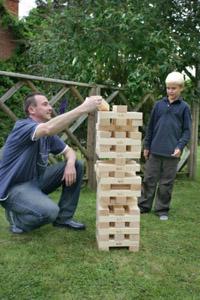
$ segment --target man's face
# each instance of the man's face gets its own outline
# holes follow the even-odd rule
[[[166,87],[168,98],[171,101],[175,101],[180,95],[183,89],[182,86],[179,85],[174,83],[168,83]]]
[[[30,105],[29,110],[30,116],[34,119],[39,122],[45,122],[51,119],[52,115],[52,107],[46,97],[41,95],[36,95],[35,98],[36,102],[36,106]]]

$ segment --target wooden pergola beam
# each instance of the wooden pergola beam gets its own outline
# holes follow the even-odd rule
[[[96,190],[97,183],[96,180],[96,176],[94,168],[97,158],[96,151],[96,124],[97,114],[96,112],[92,112],[88,114],[88,119],[87,138],[87,150],[89,157],[89,158],[87,162],[88,170],[87,168],[88,174],[88,185],[92,190]],[[101,93],[101,89],[98,87],[94,87],[96,88],[92,88],[90,92],[90,96],[95,95],[100,95]]]
[[[1,103],[3,103],[15,94],[24,84],[24,82],[22,81],[17,82],[14,86],[13,86],[5,93],[4,94],[0,99]]]
[[[17,117],[9,108],[9,107],[0,101],[0,108],[12,119],[15,123],[18,119]]]
[[[53,105],[58,101],[64,96],[66,92],[68,92],[70,88],[66,86],[65,86],[61,88],[57,94],[52,97],[50,101],[49,101],[51,105]]]
[[[31,75],[18,73],[4,71],[0,71],[0,75],[24,79],[25,80],[34,80],[47,82],[52,83],[62,84],[70,86],[77,86],[88,87],[90,88],[98,86],[99,88],[103,88],[108,89],[108,88],[112,90],[123,90],[123,88],[115,87],[106,85],[96,84],[90,84],[78,82],[51,78],[44,77]]]
[[[33,92],[39,92],[38,88],[29,80],[25,80],[25,83],[30,87]]]
[[[71,89],[71,91],[74,97],[75,97],[81,102],[85,101],[84,100],[84,96],[83,98],[82,96],[76,87],[72,86]]]
[[[145,103],[149,100],[154,100],[153,95],[149,94],[148,94],[143,98],[142,102],[140,102],[135,108],[134,106],[134,111],[139,111]]]

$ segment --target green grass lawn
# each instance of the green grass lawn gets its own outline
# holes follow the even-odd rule
[[[149,299],[192,300],[200,299],[200,179],[194,182],[184,179],[180,179],[176,181],[173,197],[172,207],[169,221],[162,222],[152,214],[141,216],[141,247],[138,253],[130,252],[125,249],[117,249],[106,252],[97,251],[95,236],[95,195],[84,187],[75,219],[83,221],[87,224],[87,230],[83,232],[76,232],[68,230],[55,228],[49,225],[28,234],[20,235],[14,235],[8,232],[8,225],[5,219],[3,209],[0,210],[0,300],[9,299],[26,300],[33,299],[53,299],[58,300],[83,299],[130,300],[134,299],[143,300]],[[53,193],[53,198],[58,199],[58,193]]]

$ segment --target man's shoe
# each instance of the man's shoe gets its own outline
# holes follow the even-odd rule
[[[160,215],[160,220],[163,221],[167,221],[168,219],[168,215]]]
[[[63,223],[62,224],[57,222],[55,222],[54,221],[53,226],[65,228],[67,227],[68,228],[76,230],[83,230],[87,227],[84,224],[77,222],[71,219],[70,219],[68,220],[67,220]]]
[[[11,225],[10,227],[10,231],[15,234],[21,234],[25,232],[20,228],[15,226],[16,225]]]

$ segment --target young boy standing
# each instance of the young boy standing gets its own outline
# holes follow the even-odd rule
[[[146,213],[151,210],[154,198],[156,196],[154,209],[156,214],[160,217],[160,220],[168,220],[168,215],[170,204],[172,191],[180,155],[183,149],[190,139],[191,125],[191,114],[188,104],[182,99],[181,95],[184,85],[184,78],[182,74],[178,72],[171,72],[166,79],[166,84],[167,96],[156,102],[151,113],[150,119],[144,142],[144,156],[146,160],[142,195],[138,202],[141,213]]]

